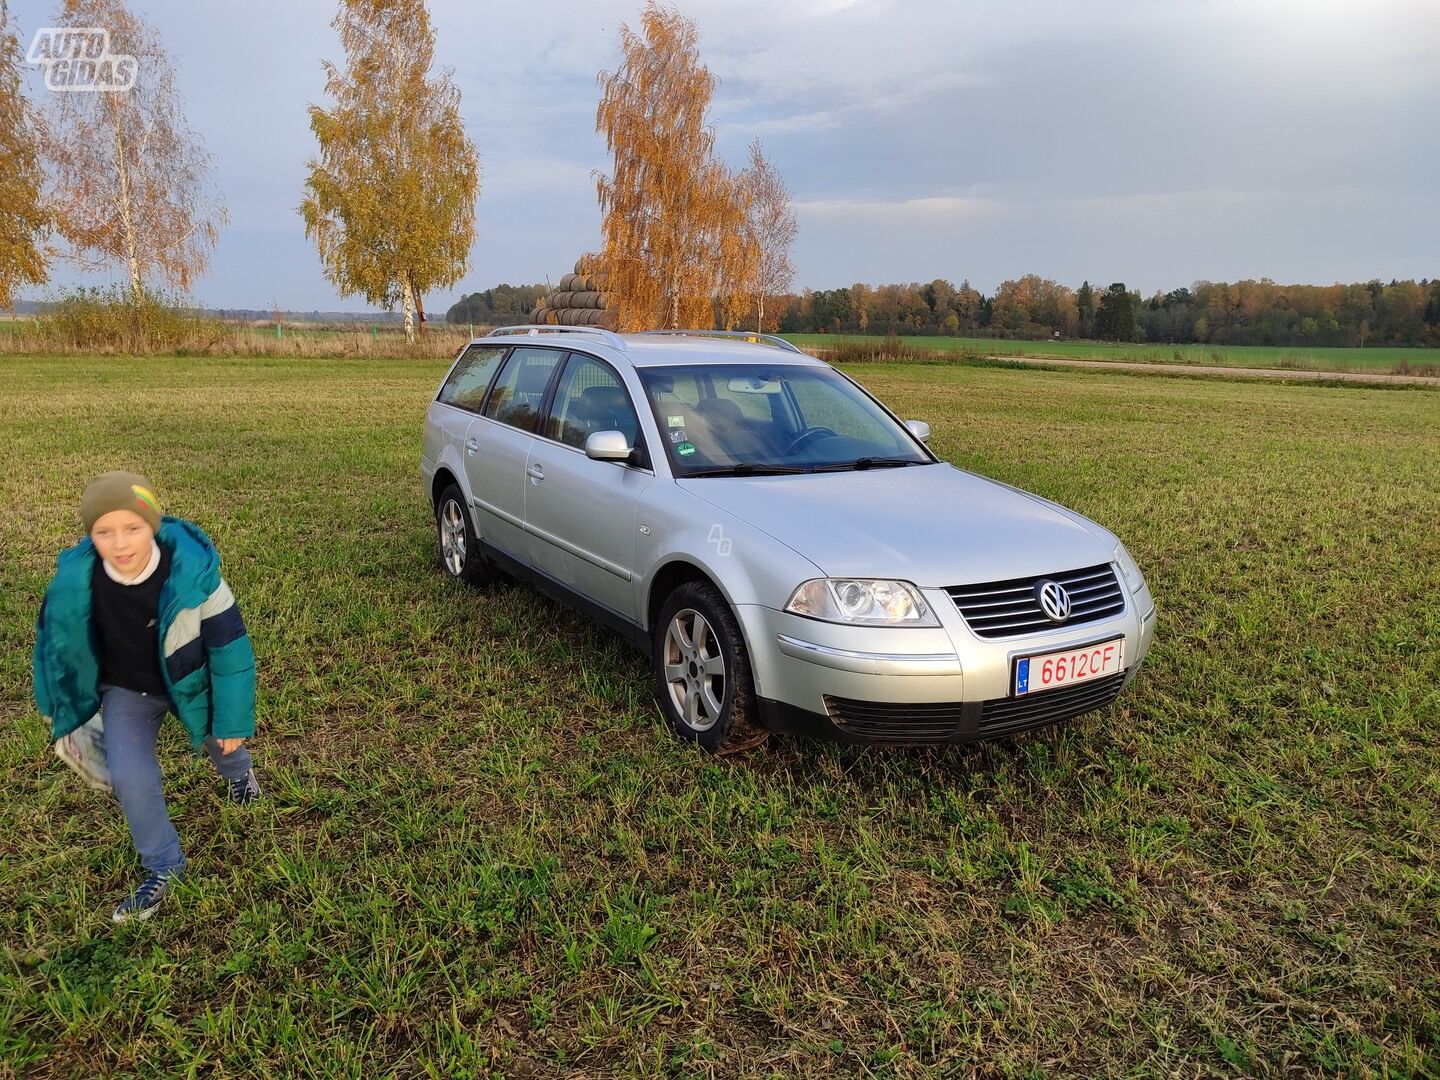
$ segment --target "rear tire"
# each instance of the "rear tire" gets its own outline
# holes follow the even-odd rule
[[[451,484],[443,490],[436,504],[436,523],[437,553],[440,566],[447,577],[475,587],[487,584],[494,579],[493,567],[482,553],[463,494],[457,485]]]
[[[734,753],[757,745],[769,736],[759,724],[749,660],[738,622],[724,597],[709,582],[693,581],[680,585],[666,600],[653,628],[652,664],[661,711],[677,736],[715,754]]]

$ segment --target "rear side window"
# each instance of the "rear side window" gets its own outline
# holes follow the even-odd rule
[[[623,433],[631,447],[638,443],[638,421],[629,397],[617,375],[605,365],[588,357],[572,353],[560,383],[543,432],[547,437],[581,449],[587,437],[596,431],[617,430]]]
[[[555,350],[531,348],[517,348],[510,355],[496,379],[484,409],[485,416],[527,431],[534,431],[539,410],[554,370],[566,354]]]
[[[479,413],[484,401],[485,394],[505,352],[505,347],[489,345],[471,345],[466,350],[451,372],[439,393],[438,400],[442,403]]]

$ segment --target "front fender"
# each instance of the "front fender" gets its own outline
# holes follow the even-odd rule
[[[647,624],[653,584],[658,573],[670,563],[681,560],[697,567],[713,580],[732,606],[759,605],[781,609],[796,586],[807,579],[824,575],[818,566],[772,536],[731,513],[691,495],[674,484],[656,484],[646,494],[640,516],[641,533],[635,565],[647,568],[640,582],[640,593]],[[652,497],[655,488],[663,489]]]
[[[636,565],[647,569],[637,585],[640,614],[648,631],[657,580],[675,563],[692,565],[714,582],[737,616],[751,662],[757,693],[763,694],[771,651],[754,615],[756,608],[782,609],[794,589],[806,579],[825,576],[819,567],[780,541],[732,514],[687,493],[674,484],[656,484],[661,490],[656,498],[647,497],[641,509],[640,523],[649,533],[642,531]]]

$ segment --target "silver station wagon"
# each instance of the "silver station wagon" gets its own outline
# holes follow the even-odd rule
[[[774,730],[831,735],[850,742],[946,744],[998,737],[1071,718],[1107,705],[1134,679],[1152,639],[1157,611],[1139,567],[1113,533],[1057,504],[942,462],[927,449],[928,424],[900,420],[852,379],[778,338],[699,331],[616,334],[593,327],[506,327],[467,345],[446,376],[426,416],[422,468],[426,496],[434,507],[440,564],[449,576],[480,586],[498,572],[526,580],[631,639],[651,660],[660,706],[675,733],[712,751],[735,750]]]

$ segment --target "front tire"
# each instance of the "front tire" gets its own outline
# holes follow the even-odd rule
[[[462,492],[456,484],[450,484],[443,490],[436,504],[436,522],[437,552],[441,568],[447,577],[476,587],[489,583],[493,578],[493,570],[481,551]]]
[[[709,582],[690,581],[677,588],[666,601],[655,624],[652,645],[652,664],[661,711],[677,736],[714,754],[740,752],[765,740],[768,734],[758,723],[749,660],[737,620],[723,596]]]

